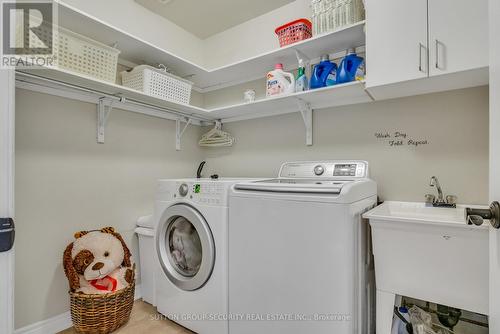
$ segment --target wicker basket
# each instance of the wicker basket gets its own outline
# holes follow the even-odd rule
[[[135,282],[128,287],[115,293],[100,295],[89,295],[78,293],[74,293],[70,292],[71,316],[74,327],[77,333],[91,333],[106,334],[114,331],[128,322],[134,302]]]

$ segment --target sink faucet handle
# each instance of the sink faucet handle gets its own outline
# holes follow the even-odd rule
[[[435,195],[430,194],[426,194],[425,197],[425,202],[428,204],[433,204],[435,201]]]
[[[457,204],[458,197],[454,195],[447,195],[446,198],[446,202],[449,204]]]

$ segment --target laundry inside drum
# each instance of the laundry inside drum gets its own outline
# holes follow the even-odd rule
[[[178,217],[173,220],[168,229],[167,235],[170,255],[170,262],[178,273],[186,277],[190,277],[195,276],[198,272],[202,262],[202,247],[199,235],[196,229],[192,223],[184,217]]]

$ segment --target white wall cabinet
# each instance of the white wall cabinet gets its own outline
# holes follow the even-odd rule
[[[410,1],[390,0],[367,0],[366,6],[367,16],[367,88],[374,87],[475,69],[483,68],[488,66],[488,7],[487,0],[477,0],[473,2],[462,0],[414,0]]]
[[[429,71],[430,76],[484,67],[488,67],[488,0],[482,0],[469,1],[461,0],[428,0],[429,44],[429,58],[430,62]]]
[[[367,18],[366,23],[367,86],[379,86],[392,83],[427,77],[428,73],[427,22],[427,0],[414,0],[410,1],[392,0],[366,0],[366,7]]]

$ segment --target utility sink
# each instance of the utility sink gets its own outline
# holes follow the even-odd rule
[[[364,214],[364,218],[368,219],[371,225],[377,290],[377,327],[380,333],[386,333],[385,324],[391,321],[395,295],[411,297],[488,315],[488,277],[489,245],[487,223],[483,226],[467,225],[465,217],[465,206],[457,206],[457,208],[445,208],[427,207],[425,203],[395,202],[386,202]],[[391,320],[380,319],[385,316]]]
[[[478,206],[463,206],[459,205],[455,208],[434,207],[426,205],[425,203],[411,202],[386,202],[365,214],[365,218],[370,219],[377,218],[377,220],[383,219],[386,221],[397,221],[401,223],[418,223],[436,225],[442,225],[460,227],[474,230],[478,229],[467,225],[465,217],[465,208],[468,207],[483,208]]]

